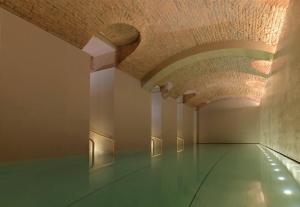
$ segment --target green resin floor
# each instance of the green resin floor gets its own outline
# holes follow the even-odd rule
[[[158,157],[151,158],[148,153],[137,153],[118,155],[112,164],[102,168],[96,167],[89,171],[88,159],[80,157],[36,161],[32,162],[10,163],[0,165],[0,207],[7,207],[129,207],[251,207],[300,207],[300,187],[291,174],[272,153],[265,148],[264,151],[256,145],[228,145],[199,145],[185,149],[185,151],[178,153],[169,151]]]

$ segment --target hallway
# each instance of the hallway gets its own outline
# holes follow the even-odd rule
[[[0,206],[7,207],[230,207],[300,207],[300,0],[0,0]]]
[[[57,206],[91,207],[100,205],[117,207],[121,206],[128,207],[135,206],[182,207],[187,206],[207,207],[211,206],[234,207],[284,207],[297,207],[300,202],[300,180],[295,180],[291,173],[271,151],[259,145],[249,144],[237,145],[207,144],[189,148],[177,155],[171,152],[167,152],[161,156],[150,159],[146,154],[129,154],[117,159],[109,166],[93,170],[89,173],[85,161],[78,158],[59,160],[49,160],[49,161],[2,165],[0,167],[1,181],[0,200],[4,206],[21,206],[25,207],[38,206],[50,207]],[[300,165],[294,167],[298,174],[299,179]]]

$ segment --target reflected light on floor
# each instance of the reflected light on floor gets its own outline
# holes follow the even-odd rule
[[[295,180],[300,184],[300,164],[299,164],[292,160],[276,152],[272,151],[268,149],[269,151],[270,152],[283,164],[292,175]],[[274,171],[280,171],[277,167]]]
[[[253,182],[249,187],[248,194],[251,198],[255,199],[257,204],[261,204],[258,206],[266,206],[265,200],[265,196],[260,182]]]

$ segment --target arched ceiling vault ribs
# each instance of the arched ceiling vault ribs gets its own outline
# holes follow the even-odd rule
[[[275,51],[275,47],[265,44],[261,42],[243,41],[229,41],[227,42],[214,43],[195,47],[191,48],[173,56],[162,63],[157,67],[145,76],[142,81],[143,88],[149,90],[161,80],[171,74],[181,69],[186,68],[195,63],[204,60],[211,59],[221,57],[232,57],[241,56],[250,58],[256,60],[271,60]]]
[[[159,85],[163,85],[167,82],[173,86],[168,90],[167,96],[176,97],[186,93],[188,91],[193,91],[197,90],[197,88],[205,86],[209,82],[213,80],[218,81],[219,78],[219,84],[226,80],[225,77],[229,80],[240,80],[243,85],[246,81],[250,81],[254,80],[258,81],[265,80],[265,76],[259,73],[255,72],[255,70],[250,67],[252,60],[251,58],[237,56],[235,57],[222,57],[214,58],[197,62],[187,67],[183,67],[179,69],[171,74],[167,76],[157,83]]]
[[[185,103],[192,106],[197,107],[214,102],[215,101],[226,98],[246,98],[255,102],[259,104],[261,99],[261,93],[258,92],[248,87],[248,88],[239,89],[233,88],[228,88],[225,92],[223,91],[219,93],[213,92],[209,97],[209,99],[207,95],[204,99],[203,95],[199,94],[195,94],[195,95],[185,100]]]
[[[174,97],[182,95],[190,100],[192,100],[191,104],[197,105],[199,103],[206,103],[211,101],[216,98],[226,96],[246,97],[259,101],[263,94],[266,83],[266,78],[245,73],[241,72],[228,71],[226,72],[220,72],[210,73],[205,75],[201,75],[192,79],[184,84],[174,91],[169,91],[169,95]],[[192,93],[187,94],[188,91],[192,91]],[[188,100],[187,103],[191,103]]]
[[[205,106],[212,105],[220,103],[221,101],[221,105],[219,104],[219,107],[231,108],[232,106],[233,108],[240,107],[248,107],[259,106],[260,102],[259,100],[255,100],[250,97],[246,96],[224,96],[220,97],[217,97],[214,99],[208,102],[199,103],[195,106],[195,104],[192,104],[192,101],[190,101],[191,96],[189,99],[187,99],[185,103],[193,107],[195,107],[199,110],[200,109],[204,108]],[[227,105],[224,105],[224,101],[229,101],[225,104]],[[229,104],[231,105],[228,105]]]

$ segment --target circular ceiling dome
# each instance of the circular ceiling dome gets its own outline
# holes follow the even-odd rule
[[[138,30],[134,27],[130,25],[122,23],[115,23],[117,24],[112,24],[106,27],[102,32],[103,35],[112,43],[116,46],[122,46],[131,44],[138,40],[140,34]]]

